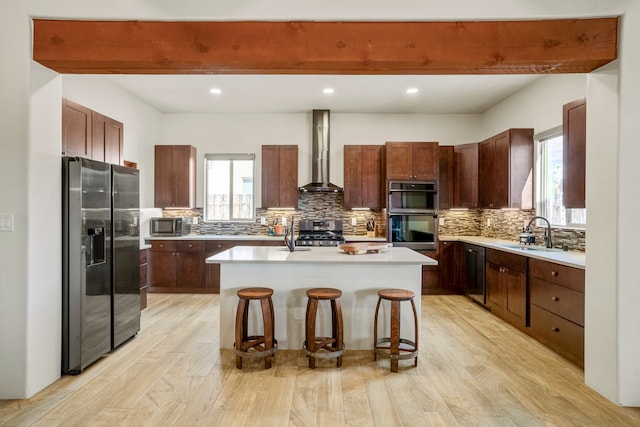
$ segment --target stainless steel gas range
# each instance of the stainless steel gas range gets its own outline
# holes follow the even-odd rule
[[[345,242],[343,235],[343,225],[341,220],[300,220],[298,226],[298,237],[296,240],[296,246],[336,246]]]

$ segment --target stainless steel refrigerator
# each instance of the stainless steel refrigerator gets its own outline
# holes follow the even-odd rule
[[[111,164],[112,196],[112,318],[112,349],[117,347],[136,334],[140,328],[140,299],[139,222],[140,217],[139,204],[139,170]]]
[[[140,310],[139,301],[138,224],[139,218],[138,171],[82,158],[63,157],[62,209],[63,213],[62,236],[63,247],[62,286],[63,299],[62,316],[62,373],[76,374],[137,333],[139,329]]]

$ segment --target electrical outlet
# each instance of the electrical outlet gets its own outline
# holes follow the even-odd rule
[[[487,226],[490,227],[491,225],[491,220],[489,217],[487,220]]]
[[[260,224],[263,225],[267,225],[267,222],[266,217],[262,216],[260,218]]]
[[[281,224],[284,226],[288,225],[287,224],[287,218],[286,216],[282,216],[281,220]]]
[[[439,226],[444,226],[445,224],[445,219],[443,218],[439,218]]]
[[[352,226],[356,226],[357,224],[357,217],[356,219],[355,217],[351,219],[351,224]]]

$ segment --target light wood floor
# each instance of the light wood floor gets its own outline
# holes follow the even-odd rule
[[[278,351],[272,370],[264,370],[262,361],[245,359],[243,370],[237,370],[232,350],[218,350],[218,295],[150,294],[148,308],[143,312],[141,332],[131,341],[78,376],[66,376],[28,400],[0,401],[0,426],[66,426],[75,425],[102,426],[118,425],[145,426],[233,426],[237,425],[292,426],[411,426],[504,426],[571,426],[640,426],[640,408],[621,408],[609,402],[583,384],[583,372],[526,336],[461,296],[424,296],[422,300],[422,323],[419,365],[414,368],[411,361],[400,361],[400,373],[390,374],[387,360],[373,361],[371,351],[347,351],[341,369],[329,361],[321,361],[317,370],[309,370],[300,351]],[[228,319],[228,327],[233,327],[233,319]]]

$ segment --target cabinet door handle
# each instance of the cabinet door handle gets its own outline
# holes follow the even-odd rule
[[[559,328],[557,327],[552,327],[551,330],[552,332],[557,333],[559,332]]]
[[[193,247],[193,244],[190,244],[188,245],[190,249],[191,248]]]
[[[552,301],[556,301],[555,302],[559,301],[559,298],[555,296],[553,296],[551,297]]]
[[[160,248],[164,248],[164,244],[160,244],[159,246]]]
[[[551,275],[555,277],[558,276],[558,272],[557,271],[553,271],[552,270]]]

